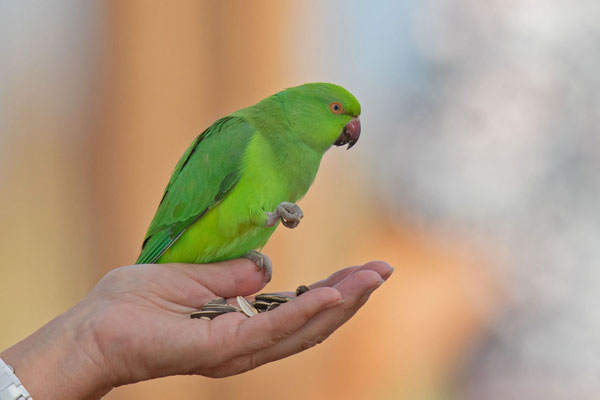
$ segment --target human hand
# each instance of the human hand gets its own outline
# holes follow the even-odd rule
[[[0,356],[12,367],[33,398],[98,398],[117,386],[163,376],[182,374],[197,374],[212,377],[222,377],[237,374],[307,349],[322,341],[352,316],[366,301],[371,293],[391,275],[393,269],[384,262],[372,262],[360,267],[346,268],[311,286],[311,290],[298,298],[271,311],[248,318],[243,313],[228,313],[209,321],[189,318],[189,314],[216,297],[233,298],[238,295],[249,296],[265,287],[264,276],[251,261],[241,259],[203,265],[178,264],[138,265],[118,268],[106,275],[83,301],[21,342],[3,352]]]

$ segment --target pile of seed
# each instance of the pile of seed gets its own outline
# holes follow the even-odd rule
[[[310,290],[307,286],[301,285],[296,290],[296,297],[289,296],[273,293],[265,293],[256,295],[254,302],[249,302],[246,298],[239,296],[236,298],[239,308],[227,302],[225,298],[219,297],[212,300],[202,307],[200,311],[194,312],[190,314],[190,318],[197,318],[207,320],[211,320],[216,317],[231,312],[241,312],[250,317],[262,312],[270,311],[282,304],[294,299],[304,293]]]

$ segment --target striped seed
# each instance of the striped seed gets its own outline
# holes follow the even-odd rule
[[[286,302],[294,299],[294,297],[287,296],[273,293],[262,293],[264,294],[259,294],[255,296],[256,300],[264,301],[269,303],[273,302],[284,303]]]
[[[310,290],[310,288],[305,285],[300,285],[296,290],[296,297],[297,297],[306,292]]]
[[[237,296],[236,298],[239,305],[242,311],[243,312],[249,317],[251,317],[257,314],[258,314],[258,310],[243,297],[241,296]]]

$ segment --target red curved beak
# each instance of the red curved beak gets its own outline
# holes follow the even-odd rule
[[[355,117],[348,122],[345,126],[340,135],[334,144],[334,145],[339,146],[346,144],[348,144],[347,150],[355,145],[358,140],[360,136],[361,130],[361,125],[359,117]]]

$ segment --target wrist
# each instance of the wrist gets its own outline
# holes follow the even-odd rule
[[[33,399],[61,399],[70,398],[93,399],[99,398],[112,389],[111,379],[107,369],[95,353],[93,333],[89,329],[89,324],[83,319],[78,305],[64,314],[56,318],[25,339],[0,353],[0,358],[13,368],[14,372]]]
[[[0,398],[9,400],[13,400],[20,399],[20,400],[31,399],[30,395],[19,380],[14,373],[13,369],[8,365],[0,358]]]

